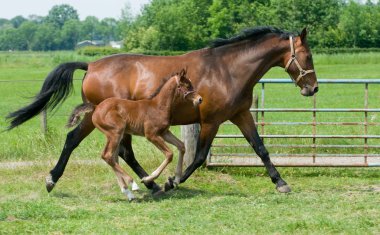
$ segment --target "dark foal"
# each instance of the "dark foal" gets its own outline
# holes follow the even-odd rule
[[[163,152],[166,158],[158,168],[150,175],[142,178],[142,182],[147,183],[151,182],[158,177],[170,162],[172,161],[173,153],[169,147],[165,144],[165,141],[176,146],[179,151],[179,157],[174,180],[178,186],[182,173],[182,168],[183,156],[185,152],[185,147],[183,143],[171,133],[169,129],[173,106],[191,102],[195,106],[199,105],[202,101],[202,97],[195,92],[190,80],[186,78],[186,73],[183,69],[180,74],[176,74],[168,79],[157,91],[153,98],[136,101],[114,98],[108,98],[96,106],[90,103],[83,104],[76,107],[71,116],[68,125],[70,127],[75,126],[79,120],[80,115],[84,113],[92,113],[92,121],[96,128],[100,130],[107,138],[107,142],[102,157],[113,169],[117,177],[119,185],[122,191],[130,200],[134,199],[133,193],[129,190],[128,186],[132,186],[132,190],[137,190],[138,186],[133,180],[119,165],[117,159],[119,145],[125,134],[144,136],[159,149]]]

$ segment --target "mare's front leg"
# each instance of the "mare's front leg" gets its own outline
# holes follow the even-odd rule
[[[125,134],[121,142],[120,143],[119,151],[119,155],[131,168],[138,176],[141,179],[148,176],[148,173],[144,170],[136,159],[132,147],[132,136],[128,134]],[[152,194],[154,195],[158,195],[163,193],[163,192],[160,186],[155,183],[154,181],[151,181],[146,183],[144,181],[144,184],[147,188],[152,190]],[[133,190],[137,188],[132,188]]]
[[[92,132],[94,128],[92,121],[92,113],[87,113],[84,117],[80,124],[73,130],[68,133],[66,139],[64,146],[59,159],[55,167],[51,170],[49,175],[46,178],[46,188],[48,192],[52,191],[52,190],[63,173],[73,150],[80,144],[80,142]]]
[[[219,124],[217,124],[201,123],[201,128],[199,138],[197,144],[196,152],[195,157],[193,163],[189,165],[182,176],[180,180],[180,184],[181,183],[185,182],[192,173],[204,163],[206,159],[213,140],[218,130]],[[167,190],[175,187],[171,179],[169,177],[169,181],[166,182],[165,187],[166,191]]]
[[[290,187],[287,184],[281,177],[279,173],[273,164],[270,159],[269,154],[264,145],[259,135],[255,126],[253,118],[250,112],[247,110],[236,115],[230,120],[236,125],[237,125],[246,139],[253,148],[254,150],[261,159],[265,166],[270,177],[272,181],[276,186],[277,190],[282,193],[287,193],[291,191]]]

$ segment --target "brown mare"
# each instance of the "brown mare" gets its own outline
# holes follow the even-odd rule
[[[144,136],[159,149],[163,152],[166,158],[158,168],[150,175],[143,178],[141,182],[148,183],[159,177],[161,173],[172,160],[173,156],[173,152],[165,143],[165,141],[176,146],[179,151],[179,157],[175,175],[174,183],[178,186],[182,172],[182,165],[185,148],[184,144],[170,132],[169,128],[173,113],[172,108],[179,105],[180,106],[189,103],[198,106],[202,101],[202,97],[195,92],[190,80],[185,77],[187,71],[183,70],[178,75],[178,73],[171,77],[160,87],[152,98],[135,101],[112,97],[102,101],[99,105],[95,106],[91,103],[85,103],[76,107],[73,112],[69,120],[68,127],[73,127],[78,123],[80,115],[84,113],[92,113],[92,123],[107,137],[107,142],[102,157],[112,168],[116,174],[121,191],[127,196],[129,200],[134,199],[134,195],[127,187],[131,186],[133,190],[137,190],[138,186],[133,180],[120,166],[117,161],[118,147],[124,135],[137,135]]]
[[[249,111],[252,101],[252,92],[255,85],[268,70],[275,66],[286,67],[286,71],[299,87],[303,96],[311,96],[319,90],[316,75],[314,71],[312,56],[306,39],[307,33],[304,28],[299,36],[271,27],[260,27],[246,30],[240,34],[229,39],[218,39],[209,47],[178,56],[151,56],[124,54],[110,56],[88,64],[81,62],[65,63],[60,65],[48,75],[40,92],[31,104],[12,113],[7,117],[12,120],[9,129],[16,127],[39,113],[46,108],[53,108],[67,97],[71,89],[73,71],[77,69],[87,70],[82,87],[83,101],[97,104],[110,97],[117,97],[134,100],[147,98],[158,88],[162,78],[174,71],[178,71],[182,68],[188,66],[188,73],[197,92],[202,96],[204,101],[198,110],[190,104],[174,107],[176,115],[172,116],[171,125],[177,125],[195,123],[200,123],[201,129],[194,162],[186,169],[180,181],[182,184],[205,161],[212,142],[218,130],[219,125],[227,120],[231,120],[241,131],[246,139],[263,162],[273,183],[279,192],[289,192],[290,188],[282,178],[270,159],[269,155],[256,129],[252,116]],[[71,153],[94,128],[92,121],[91,114],[87,114],[82,121],[75,129],[68,133],[65,144],[57,164],[50,172],[52,182],[46,182],[47,190],[51,191],[58,180],[62,175]],[[141,179],[148,175],[136,160],[132,148],[131,135],[126,135],[121,142],[119,154]],[[144,184],[155,192],[161,190],[159,186],[153,182]],[[168,181],[166,186],[173,187],[172,182]]]

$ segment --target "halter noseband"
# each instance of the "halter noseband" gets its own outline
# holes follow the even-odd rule
[[[289,36],[290,45],[291,53],[291,57],[288,61],[285,67],[285,69],[286,73],[293,61],[295,63],[300,72],[299,76],[294,80],[293,77],[292,79],[296,83],[294,84],[298,85],[299,81],[306,75],[310,73],[314,73],[315,72],[313,69],[309,70],[304,70],[300,65],[296,57],[295,51],[294,47],[293,36]]]
[[[188,91],[184,93],[184,98],[186,98],[186,96],[187,96],[195,92],[196,91]]]

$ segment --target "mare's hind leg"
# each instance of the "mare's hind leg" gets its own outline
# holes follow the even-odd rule
[[[46,188],[49,193],[52,190],[59,179],[62,175],[64,171],[70,156],[73,150],[79,145],[81,141],[91,133],[94,128],[91,118],[93,113],[87,113],[84,117],[80,124],[73,130],[68,133],[66,139],[64,146],[59,159],[55,167],[51,170],[49,175],[46,178]]]
[[[169,163],[172,161],[173,157],[173,153],[170,149],[165,143],[164,139],[160,136],[153,135],[149,135],[148,134],[147,139],[152,143],[159,149],[163,152],[166,158],[165,159],[157,169],[150,175],[146,177],[142,178],[142,182],[147,183],[145,182],[149,182],[159,177],[159,176]]]
[[[144,170],[136,159],[132,147],[132,136],[128,134],[125,134],[121,142],[120,143],[119,151],[119,155],[131,168],[139,177],[141,179],[148,176],[148,173]],[[144,183],[147,188],[152,190],[152,194],[157,195],[161,194],[162,190],[160,186],[155,183],[154,181],[152,181]]]
[[[279,173],[273,164],[270,159],[269,154],[264,145],[261,139],[258,134],[257,130],[254,124],[254,121],[250,112],[248,111],[244,111],[235,116],[231,121],[238,126],[241,131],[246,139],[256,152],[263,162],[267,170],[272,181],[276,186],[277,190],[282,193],[287,193],[291,191],[290,187],[287,184],[281,177]]]
[[[117,178],[117,180],[122,192],[123,193],[127,196],[129,200],[133,200],[135,197],[131,191],[130,191],[128,186],[133,185],[133,181],[132,177],[127,174],[120,166],[117,161],[117,151],[118,147],[121,137],[116,134],[108,133],[107,138],[107,142],[106,146],[102,155],[102,158],[111,166],[114,171]]]

